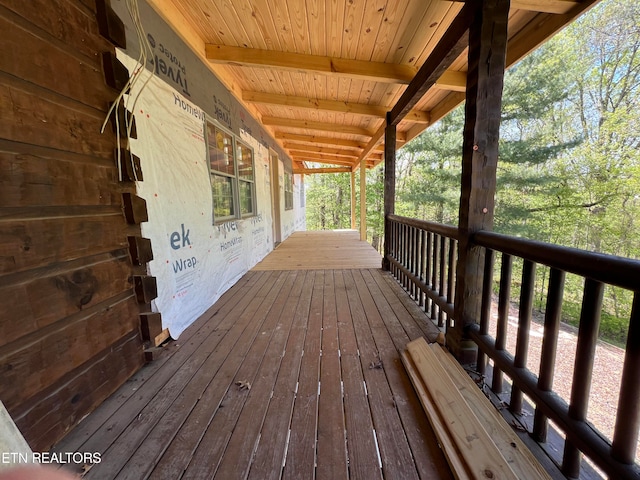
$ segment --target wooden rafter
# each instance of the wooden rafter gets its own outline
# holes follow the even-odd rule
[[[329,147],[299,143],[288,142],[284,142],[283,147],[291,151],[301,151],[337,155],[339,156],[356,157],[361,153],[361,149],[353,150],[355,149],[341,148]]]
[[[303,129],[327,131],[359,135],[371,137],[373,133],[371,130],[361,127],[346,125],[336,125],[335,123],[319,122],[267,116],[262,117],[262,123],[265,125],[286,127]]]
[[[561,14],[567,13],[576,6],[580,4],[580,2],[573,0],[513,0],[511,3],[511,8],[514,9],[531,11],[544,13]],[[454,0],[453,1],[463,2],[466,0]]]
[[[463,71],[459,71],[447,70],[436,80],[435,85],[439,89],[463,92],[466,90],[466,83],[467,73]]]
[[[293,157],[298,158],[303,158],[310,161],[321,160],[330,160],[335,159],[352,163],[358,158],[357,155],[341,155],[339,156],[331,154],[327,154],[311,152],[294,150],[289,150],[289,154]]]
[[[363,142],[335,137],[325,137],[313,135],[306,135],[277,131],[275,134],[275,138],[282,140],[291,140],[297,142],[305,142],[314,144],[333,145],[357,148],[362,150],[367,147],[367,142]],[[382,147],[378,150],[382,151]]]
[[[346,173],[351,172],[351,167],[326,167],[324,168],[297,168],[299,169],[294,168],[293,171],[294,174],[314,174],[319,173],[317,174],[336,173]]]
[[[311,109],[332,111],[336,112],[372,116],[384,119],[389,107],[377,105],[362,104],[322,99],[301,97],[253,91],[244,91],[242,95],[243,100],[250,103],[258,103]],[[420,123],[430,123],[430,117],[428,112],[423,112],[415,109],[407,113],[406,119]]]
[[[416,73],[417,69],[413,66],[407,65],[362,61],[349,59],[255,49],[211,44],[206,44],[205,49],[207,59],[212,63],[226,64],[243,66],[276,68],[297,71],[304,71],[352,77],[379,82],[404,84],[408,84]]]

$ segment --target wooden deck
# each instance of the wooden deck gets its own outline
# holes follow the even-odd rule
[[[382,257],[369,243],[360,240],[359,233],[354,230],[342,230],[338,231],[303,231],[295,232],[281,244],[270,254],[252,269],[257,270],[317,270],[340,269],[373,269],[381,267]]]
[[[388,273],[376,269],[250,271],[175,342],[166,347],[156,360],[146,366],[53,448],[58,452],[100,452],[103,460],[91,468],[84,478],[109,479],[245,478],[258,479],[406,479],[451,478],[449,469],[398,356],[409,340],[423,335],[433,340],[438,331]]]

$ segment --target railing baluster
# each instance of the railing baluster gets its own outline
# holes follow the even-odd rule
[[[416,275],[417,269],[417,262],[416,264],[417,256],[417,244],[416,240],[417,236],[416,228],[412,226],[411,241],[411,266],[410,270],[413,275]],[[411,294],[412,298],[416,299],[417,295],[417,287],[416,283],[412,281],[411,284]]]
[[[438,269],[439,247],[439,235],[434,234],[433,239],[432,275],[432,280],[431,285],[433,290],[437,292]],[[437,306],[435,302],[432,302],[431,307],[431,319],[435,321],[437,317]],[[443,326],[439,321],[437,326],[441,327]]]
[[[575,420],[586,421],[593,368],[593,360],[597,341],[603,298],[604,284],[587,278],[585,282],[576,351],[571,397],[569,408],[569,416]],[[562,470],[567,477],[578,478],[580,471],[581,453],[571,442],[568,437],[565,441]]]
[[[425,279],[425,283],[429,284],[429,281],[431,277],[431,273],[433,268],[432,260],[433,238],[434,234],[431,232],[427,232],[427,251],[425,261],[426,259]],[[428,312],[430,308],[433,309],[433,302],[430,298],[425,301],[425,312]],[[433,285],[430,286],[433,287]]]
[[[406,269],[408,267],[409,253],[409,244],[410,228],[409,226],[405,226],[404,240],[404,244],[403,248],[404,252],[403,265]],[[406,275],[404,275],[404,287],[407,291],[409,288],[409,277]]]
[[[624,364],[621,382],[621,388],[618,403],[618,408],[612,446],[612,456],[623,463],[632,464],[635,460],[636,448],[638,440],[638,433],[640,426],[640,304],[640,292],[635,292],[633,302],[627,339]]]
[[[497,328],[495,346],[496,350],[500,351],[505,349],[506,344],[508,320],[510,301],[511,278],[512,272],[512,256],[504,253],[503,252],[502,259],[499,293],[498,313]],[[502,393],[503,389],[503,375],[501,370],[494,365],[492,385],[492,391],[495,393]]]
[[[529,341],[529,335],[531,324],[533,301],[535,280],[536,264],[529,260],[524,260],[522,276],[520,302],[519,303],[519,314],[517,338],[516,349],[514,364],[515,368],[526,368],[527,364]],[[519,414],[522,412],[523,395],[519,387],[514,383],[511,390],[510,409],[513,412]]]
[[[444,297],[446,292],[446,285],[445,281],[446,271],[446,267],[447,265],[445,260],[447,255],[446,254],[446,237],[442,236],[440,238],[440,253],[439,266],[440,264],[439,279],[438,292],[441,297]],[[444,326],[444,312],[441,308],[439,312],[438,323],[439,326]]]
[[[561,313],[564,285],[566,275],[564,271],[552,268],[550,274],[544,323],[544,332],[542,341],[540,365],[538,383],[538,389],[545,391],[551,391],[553,386],[553,381],[555,369],[555,363],[561,318]],[[538,407],[535,411],[533,430],[533,436],[536,441],[543,442],[547,442],[547,436],[548,422],[546,417]]]
[[[425,282],[425,263],[426,241],[426,231],[420,228],[420,249],[419,266],[419,270],[418,274],[421,281]],[[419,294],[419,306],[425,306],[425,294],[420,289]]]
[[[455,239],[449,237],[449,249],[448,268],[447,291],[447,303],[454,304],[455,288],[455,280],[457,252],[457,247]],[[447,315],[448,327],[453,327],[454,318]]]
[[[483,285],[481,305],[480,328],[480,335],[488,335],[491,312],[492,298],[492,290],[494,267],[494,260],[495,254],[493,250],[485,249],[485,262],[483,276]],[[484,376],[486,371],[486,354],[480,349],[478,349],[477,362],[476,368],[479,373]]]

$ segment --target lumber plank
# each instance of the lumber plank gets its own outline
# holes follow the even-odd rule
[[[414,387],[419,397],[424,409],[435,432],[444,454],[451,468],[452,472],[457,480],[466,480],[472,478],[459,454],[451,436],[446,427],[444,421],[438,411],[417,367],[407,350],[401,353],[401,358]]]
[[[480,421],[511,468],[518,477],[532,479],[536,478],[545,479],[551,478],[535,457],[509,425],[505,421],[496,409],[455,359],[438,344],[433,344],[429,347],[434,351],[440,363],[444,368],[455,386],[462,395],[466,402]]]
[[[441,416],[472,478],[492,478],[517,479],[516,475],[507,463],[478,419],[469,408],[462,396],[451,382],[446,372],[424,339],[420,338],[408,343],[407,348],[430,394],[434,404]]]

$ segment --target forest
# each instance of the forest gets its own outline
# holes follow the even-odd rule
[[[597,252],[638,259],[640,255],[640,51],[640,4],[635,0],[605,0],[536,51],[507,71],[504,86],[494,229],[502,233]],[[460,106],[398,151],[396,171],[396,214],[457,226],[458,216],[464,107]],[[308,230],[350,228],[350,175],[346,174],[313,175],[306,178],[306,214]],[[633,293],[607,286],[600,332],[602,338],[615,344],[624,345]],[[376,249],[382,250],[383,226],[383,166],[367,171],[367,238]],[[563,321],[578,324],[583,280],[568,275],[563,306]],[[544,308],[544,289],[548,273],[539,268],[536,309]]]

